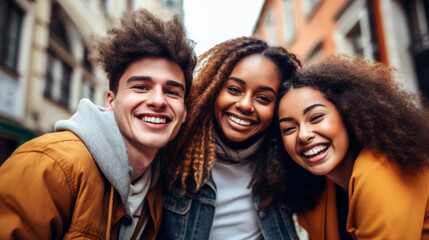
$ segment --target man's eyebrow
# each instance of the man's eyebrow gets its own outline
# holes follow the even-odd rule
[[[185,86],[181,83],[177,81],[173,80],[167,80],[166,84],[172,86],[181,88],[184,92],[185,90]]]
[[[130,77],[127,81],[127,83],[129,83],[135,81],[145,81],[152,82],[152,78],[148,76],[134,76]]]
[[[267,86],[262,86],[258,87],[258,89],[270,91],[274,93],[276,95],[277,95],[276,91],[272,88]],[[246,82],[243,80],[235,77],[232,77],[228,78],[228,80],[232,80],[238,82],[238,83],[246,85]]]
[[[305,114],[309,111],[315,108],[320,106],[322,107],[326,107],[325,105],[321,104],[314,104],[304,109],[303,114]]]

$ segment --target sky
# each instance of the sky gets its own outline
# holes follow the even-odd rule
[[[230,39],[243,36],[251,36],[255,24],[263,4],[263,0],[184,0],[184,21],[189,37],[196,42],[195,50],[198,56],[199,55],[217,44]]]

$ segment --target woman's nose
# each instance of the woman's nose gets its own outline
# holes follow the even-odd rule
[[[236,104],[236,107],[241,110],[241,111],[245,113],[246,112],[254,112],[254,108],[252,100],[252,96],[251,98],[250,94],[246,94],[242,96]]]

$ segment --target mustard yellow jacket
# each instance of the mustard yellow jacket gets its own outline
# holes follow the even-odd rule
[[[12,155],[0,168],[0,239],[71,239],[75,238],[86,239],[106,239],[106,234],[110,234],[110,239],[115,239],[119,225],[127,222],[121,200],[117,193],[110,195],[112,188],[110,184],[100,172],[91,155],[81,140],[70,131],[46,134],[26,143],[17,149]],[[161,188],[159,183],[151,189],[146,197],[150,211],[150,218],[144,233],[145,239],[153,239],[161,224],[162,202]],[[109,210],[109,203],[112,204]]]
[[[428,171],[418,175],[404,178],[401,174],[399,167],[382,156],[376,155],[368,150],[363,150],[356,159],[353,169],[348,191],[349,209],[347,221],[347,231],[356,239],[377,239],[396,240],[429,239],[429,175]],[[307,231],[312,239],[320,240],[324,239],[333,240],[339,239],[337,216],[335,184],[328,180],[326,189],[315,209],[299,216],[299,222]]]

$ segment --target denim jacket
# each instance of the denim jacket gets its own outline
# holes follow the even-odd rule
[[[179,195],[180,190],[174,189],[164,194],[163,200],[164,206],[162,224],[159,232],[158,239],[167,239],[198,240],[209,239],[210,234],[214,218],[216,203],[216,187],[212,180],[208,179],[205,185],[201,187],[197,193],[192,193],[186,192],[184,196]],[[267,240],[295,239],[299,239],[296,233],[294,224],[291,214],[274,203],[263,209],[260,207],[262,200],[257,193],[253,195],[253,200],[263,238]]]

